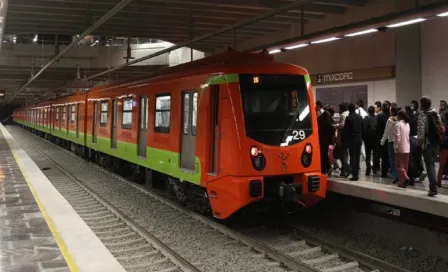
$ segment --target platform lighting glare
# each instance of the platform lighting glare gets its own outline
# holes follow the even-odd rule
[[[269,51],[269,54],[274,54],[279,53],[282,51],[280,49],[277,49]]]
[[[284,48],[288,50],[289,50],[305,47],[309,45],[310,44],[299,44],[291,46]]]
[[[448,12],[444,12],[444,13],[439,14],[436,16],[443,17],[448,16]]]
[[[37,42],[38,38],[38,37],[37,33],[33,39],[33,42]]]
[[[415,19],[399,23],[393,24],[387,26],[385,27],[391,28],[403,26],[412,24],[422,22],[426,20],[427,19],[422,18],[418,18],[416,19]]]
[[[379,30],[375,29],[368,29],[370,30],[366,30],[353,33],[345,35],[347,37],[351,37],[355,36],[362,35],[370,33],[376,32]]]
[[[328,42],[333,41],[340,39],[341,38],[333,37],[331,38],[329,38],[321,40],[311,42],[312,44],[316,44]]]

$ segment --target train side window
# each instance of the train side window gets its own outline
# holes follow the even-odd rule
[[[58,121],[59,119],[59,107],[56,107],[56,109],[55,120]]]
[[[132,127],[132,109],[133,107],[132,102],[132,98],[127,98],[123,99],[123,107],[122,124],[122,128],[127,129],[131,129]]]
[[[171,99],[171,94],[163,94],[165,95],[160,95],[156,96],[155,103],[155,117],[154,130],[155,132],[164,133],[169,133],[170,131],[170,125]]]
[[[190,93],[186,92],[183,95],[183,134],[186,135],[188,134],[189,126],[190,105]]]
[[[64,106],[66,105],[62,106],[62,121],[64,121],[65,123],[66,119],[66,106]]]
[[[104,126],[103,127],[107,126],[108,114],[108,101],[102,101],[101,104],[100,122],[100,126]]]
[[[74,123],[76,118],[76,108],[74,104],[72,105],[71,106],[71,123]]]
[[[198,104],[198,93],[195,91],[193,94],[193,98],[192,119],[192,135],[196,135],[197,118]]]

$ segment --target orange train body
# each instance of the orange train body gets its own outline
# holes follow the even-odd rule
[[[151,182],[155,172],[168,176],[169,184],[181,200],[187,199],[185,190],[193,187],[196,194],[205,197],[214,216],[222,220],[251,204],[264,200],[283,201],[309,207],[326,197],[326,176],[321,174],[317,121],[309,75],[305,69],[297,66],[275,62],[269,55],[232,52],[165,69],[146,78],[129,80],[96,88],[86,93],[63,97],[16,109],[13,116],[16,122],[54,139],[63,141],[82,154],[112,161],[118,159],[128,163],[143,173],[147,182]]]

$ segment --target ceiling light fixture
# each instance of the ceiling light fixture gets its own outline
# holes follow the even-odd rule
[[[333,37],[331,38],[329,38],[316,41],[311,42],[311,44],[316,44],[328,42],[333,41],[340,39],[341,38]]]
[[[422,22],[426,20],[427,19],[422,18],[419,18],[411,20],[398,23],[389,25],[385,27],[392,28],[397,27],[404,26],[416,23]]]
[[[344,35],[347,37],[351,37],[355,36],[362,35],[370,33],[376,32],[379,30],[375,29],[368,29],[370,30],[366,30],[353,33]]]
[[[444,13],[439,14],[436,16],[443,17],[448,16],[448,12],[444,12]]]
[[[305,47],[309,45],[310,44],[303,43],[301,44],[299,44],[287,47],[285,49],[289,50]]]
[[[269,51],[269,54],[274,54],[279,53],[282,51],[280,49],[277,49]]]

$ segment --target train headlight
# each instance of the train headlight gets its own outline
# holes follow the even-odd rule
[[[311,144],[307,144],[304,149],[301,156],[301,162],[304,167],[309,167],[311,165],[312,161],[312,149],[313,149]]]
[[[253,168],[258,171],[262,171],[265,168],[266,164],[266,160],[264,156],[259,148],[255,146],[252,146],[250,150],[251,159]]]

